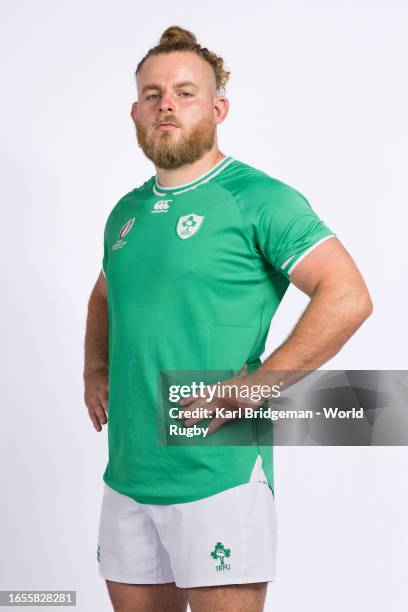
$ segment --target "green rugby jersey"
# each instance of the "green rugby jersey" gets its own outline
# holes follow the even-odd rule
[[[222,370],[237,373],[246,362],[251,372],[260,365],[271,320],[289,285],[291,272],[308,252],[334,234],[315,213],[304,196],[290,186],[228,155],[206,173],[190,183],[169,188],[160,187],[156,175],[122,197],[110,213],[105,226],[103,268],[106,280],[109,317],[109,384],[108,429],[109,460],[103,478],[110,487],[142,503],[167,504],[195,501],[249,481],[257,456],[261,455],[265,474],[274,492],[272,445],[165,446],[157,440],[157,377],[159,372],[170,370]]]

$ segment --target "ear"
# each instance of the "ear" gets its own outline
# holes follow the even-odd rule
[[[133,102],[131,108],[130,116],[131,116],[134,122],[136,122],[137,112],[137,102]]]
[[[222,123],[226,117],[228,113],[229,109],[229,101],[227,97],[223,96],[216,96],[214,99],[214,113],[216,124]]]

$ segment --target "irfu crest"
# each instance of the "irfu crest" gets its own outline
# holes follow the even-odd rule
[[[228,548],[225,548],[221,542],[217,542],[214,549],[210,554],[213,559],[220,561],[220,565],[217,565],[216,568],[217,571],[225,570],[229,570],[231,566],[224,563],[225,558],[230,557],[232,551]]]
[[[183,239],[187,239],[195,234],[201,226],[204,219],[204,216],[197,215],[193,213],[188,214],[188,215],[180,217],[177,224],[176,231],[178,236]]]

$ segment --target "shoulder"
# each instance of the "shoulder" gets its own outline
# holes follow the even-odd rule
[[[113,207],[108,215],[106,222],[106,227],[108,227],[112,220],[116,218],[116,216],[122,214],[129,208],[129,211],[134,211],[138,204],[144,201],[145,196],[149,198],[154,177],[151,177],[141,185],[127,192],[122,196],[120,198]]]
[[[217,182],[232,195],[242,210],[248,214],[256,212],[258,213],[265,209],[278,212],[286,208],[291,208],[295,206],[310,208],[310,204],[304,195],[292,186],[277,178],[272,176],[265,172],[248,164],[235,159],[230,165],[228,171],[219,175]]]

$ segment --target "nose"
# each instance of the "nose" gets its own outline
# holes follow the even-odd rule
[[[172,112],[175,110],[175,106],[171,95],[167,92],[163,92],[159,105],[159,111],[166,112]]]

